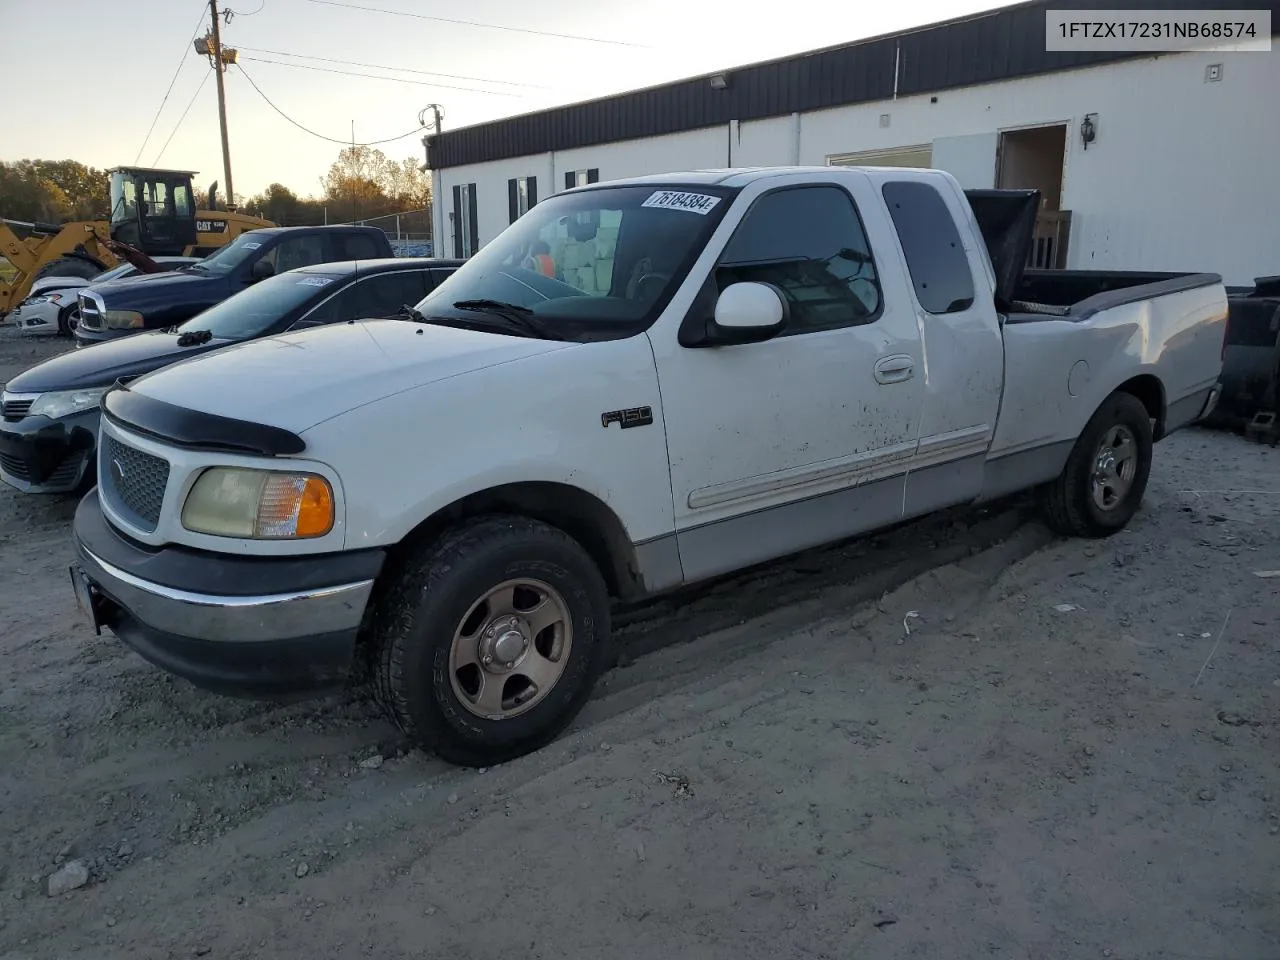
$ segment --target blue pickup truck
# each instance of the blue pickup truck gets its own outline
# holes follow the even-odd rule
[[[109,286],[87,287],[79,292],[79,318],[74,330],[77,346],[85,346],[149,330],[173,327],[262,280],[292,269],[330,262],[392,258],[394,253],[385,232],[373,227],[344,225],[255,229],[245,233],[199,262],[176,270],[114,281]]]

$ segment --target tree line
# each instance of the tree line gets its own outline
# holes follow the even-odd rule
[[[280,183],[273,183],[262,192],[247,198],[237,194],[236,201],[240,211],[288,226],[346,222],[428,207],[431,199],[429,176],[421,171],[414,157],[395,162],[378,150],[363,146],[343,148],[320,183],[320,194],[302,196]],[[0,163],[0,217],[14,220],[59,223],[74,220],[107,219],[110,205],[107,172],[72,160],[22,160]],[[207,187],[197,186],[197,206],[203,209],[207,202]]]

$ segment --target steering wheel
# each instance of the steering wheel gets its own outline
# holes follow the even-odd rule
[[[650,283],[656,283],[661,284],[653,296],[660,292],[662,287],[672,280],[669,274],[656,271],[643,273],[633,281],[628,293],[628,299],[634,299],[641,300],[650,299],[644,292],[645,286]]]

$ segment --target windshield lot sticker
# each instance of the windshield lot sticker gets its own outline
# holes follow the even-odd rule
[[[642,207],[650,208],[683,210],[706,216],[718,203],[720,198],[715,196],[693,193],[673,191],[657,191],[642,203]]]
[[[258,249],[263,245],[259,242],[247,242],[243,245],[245,249],[250,250],[254,250]]]
[[[315,277],[309,277],[298,280],[298,285],[303,285],[321,287],[327,285],[332,282],[331,278]]]

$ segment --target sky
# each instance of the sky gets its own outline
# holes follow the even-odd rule
[[[356,143],[399,138],[377,146],[392,159],[424,159],[418,115],[431,102],[442,105],[446,130],[917,26],[1004,5],[997,0],[902,0],[896,3],[807,0],[800,6],[714,0],[554,0],[541,4],[518,0],[219,0],[233,14],[222,30],[223,44],[239,51],[240,65],[227,68],[226,93],[234,189],[247,197],[278,181],[303,196],[321,194],[321,178],[354,131]],[[217,180],[225,196],[214,74],[191,41],[209,27],[208,0],[0,0],[0,59],[9,78],[22,78],[0,98],[0,159],[74,159],[99,168],[133,164],[195,170],[198,190]],[[50,60],[66,54],[65,66],[50,70]]]

